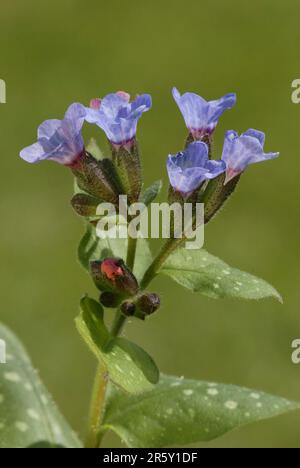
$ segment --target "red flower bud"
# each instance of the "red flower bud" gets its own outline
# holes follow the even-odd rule
[[[118,260],[107,258],[109,259],[106,259],[102,262],[100,267],[101,273],[105,276],[110,280],[114,281],[115,280],[117,276],[123,276],[124,272],[119,264]]]
[[[107,258],[102,261],[93,261],[90,263],[91,273],[97,287],[102,291],[110,291],[115,293],[124,298],[136,295],[139,288],[138,282],[132,272],[128,269],[123,260],[114,258]]]

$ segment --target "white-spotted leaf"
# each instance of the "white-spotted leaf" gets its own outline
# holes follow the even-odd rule
[[[152,389],[159,379],[159,372],[152,358],[141,348],[137,345],[123,338],[113,338],[105,326],[103,319],[103,310],[100,304],[92,299],[85,297],[81,301],[81,311],[79,316],[76,320],[76,325],[80,334],[91,350],[100,361],[105,364],[110,380],[122,388],[127,392],[132,393],[140,393]]]
[[[161,269],[160,272],[170,277],[181,285],[195,292],[199,292],[207,296],[214,298],[232,298],[255,299],[261,299],[269,297],[273,297],[282,302],[280,294],[269,284],[265,281],[250,274],[231,267],[221,260],[202,249],[200,250],[188,250],[181,248],[176,251],[166,260]]]
[[[127,395],[115,387],[111,386],[102,427],[102,431],[113,430],[129,447],[144,448],[155,448],[171,446],[179,447],[201,441],[210,441],[232,430],[244,425],[273,417],[300,408],[300,404],[278,397],[232,385],[216,384],[161,375],[160,382],[154,389],[139,396]]]
[[[25,350],[16,337],[4,326],[0,324],[0,338],[6,344],[6,363],[0,364],[0,448],[25,448],[29,446],[37,446],[46,445],[50,447],[56,447],[81,448],[81,443],[57,409],[45,387],[41,382],[29,359]]]

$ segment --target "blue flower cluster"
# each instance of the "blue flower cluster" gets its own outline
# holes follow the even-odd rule
[[[168,173],[172,187],[177,191],[186,194],[192,192],[206,180],[214,178],[226,171],[225,184],[243,172],[248,165],[277,157],[280,153],[264,153],[265,134],[259,131],[250,129],[240,136],[234,131],[226,131],[222,157],[220,161],[209,160],[207,143],[197,146],[192,142],[185,151],[169,156],[167,164]],[[186,93],[181,95],[175,87],[172,94],[182,114],[189,132],[194,140],[201,140],[211,136],[217,125],[219,118],[225,110],[233,107],[236,102],[236,95],[232,93],[228,94],[217,100],[207,102],[201,97],[193,93]]]
[[[251,164],[275,158],[280,153],[264,153],[265,134],[252,128],[239,136],[234,130],[226,132],[222,156],[221,160],[209,160],[209,150],[207,142],[211,137],[223,112],[236,104],[236,95],[232,93],[226,95],[217,100],[208,101],[193,93],[180,94],[178,90],[174,87],[173,96],[183,116],[186,125],[193,140],[184,151],[179,152],[175,155],[169,155],[167,161],[167,170],[172,188],[184,195],[192,192],[200,187],[205,181],[215,178],[225,172],[224,185],[240,174]],[[115,149],[125,148],[129,151],[135,142],[138,121],[142,114],[150,109],[152,105],[151,95],[146,94],[140,95],[130,102],[130,95],[124,92],[117,92],[106,96],[102,99],[93,99],[88,107],[78,103],[72,104],[67,111],[63,120],[48,120],[41,124],[38,130],[38,138],[36,143],[22,150],[20,155],[26,162],[34,163],[49,159],[71,167],[75,166],[85,152],[82,134],[82,128],[85,121],[96,125],[102,129]]]

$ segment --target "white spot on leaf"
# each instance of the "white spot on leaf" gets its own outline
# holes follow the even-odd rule
[[[21,432],[26,432],[28,430],[28,426],[25,422],[19,421],[18,420],[15,424],[15,427]]]
[[[207,393],[212,396],[215,396],[219,394],[219,391],[215,388],[211,388],[207,390]]]
[[[7,372],[5,373],[4,374],[4,378],[9,381],[16,383],[21,381],[21,377],[16,373],[11,372]]]
[[[237,409],[238,405],[239,404],[235,401],[230,400],[225,403],[225,407],[228,409],[233,410]]]
[[[48,400],[46,396],[44,395],[42,395],[41,398],[43,404],[46,405],[48,402]]]
[[[194,391],[190,389],[187,389],[183,390],[184,395],[189,396],[191,396],[194,392]]]
[[[39,415],[34,409],[31,408],[27,410],[27,414],[33,419],[36,420],[40,420],[40,416]]]

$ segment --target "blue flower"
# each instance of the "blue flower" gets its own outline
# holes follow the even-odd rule
[[[137,123],[143,112],[148,111],[152,105],[151,95],[146,94],[138,96],[133,102],[130,102],[130,95],[124,92],[119,92],[107,95],[101,100],[91,100],[91,107],[87,111],[86,120],[90,123],[96,124],[105,132],[107,137],[114,146],[130,146],[135,139],[137,128]]]
[[[230,131],[226,132],[223,150],[222,159],[226,164],[226,177],[225,184],[242,172],[251,164],[273,159],[279,156],[279,153],[264,153],[265,133],[252,129],[250,129],[240,136],[234,131]]]
[[[185,151],[177,153],[175,156],[169,155],[167,162],[167,169],[171,185],[177,191],[183,194],[188,194],[199,188],[202,183],[206,180],[215,178],[226,170],[226,166],[223,161],[209,160],[208,157],[208,146],[203,142],[198,141],[190,144]]]
[[[63,120],[54,119],[43,122],[38,129],[38,138],[37,143],[23,149],[20,153],[21,158],[30,163],[36,163],[43,160],[54,160],[61,164],[71,166],[76,162],[83,152],[84,148],[84,144],[81,132],[86,113],[84,106],[75,102],[68,109]]]
[[[236,94],[231,93],[224,96],[218,100],[212,101],[207,101],[198,95],[193,93],[187,93],[180,95],[179,91],[175,88],[173,88],[172,94],[184,118],[187,127],[195,139],[200,139],[206,134],[210,135],[214,130],[217,125],[219,117],[222,115],[225,110],[233,107],[236,102]]]

